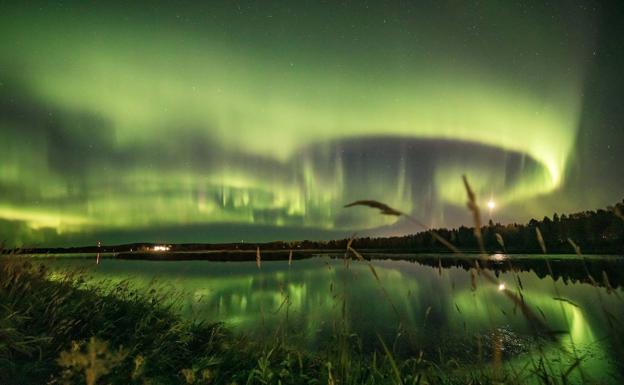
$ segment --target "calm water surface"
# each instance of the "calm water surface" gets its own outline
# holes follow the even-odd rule
[[[94,256],[46,259],[46,263],[56,269],[83,269],[95,280],[108,280],[112,285],[124,280],[139,288],[156,287],[172,291],[182,314],[190,318],[224,322],[238,331],[260,339],[282,339],[288,344],[309,349],[322,349],[336,342],[336,335],[347,335],[353,345],[364,351],[379,347],[378,334],[402,356],[423,355],[432,360],[455,360],[466,363],[516,362],[519,366],[533,359],[538,351],[565,367],[572,364],[577,357],[583,357],[583,370],[589,376],[616,383],[610,376],[620,376],[617,362],[621,341],[613,337],[614,331],[621,336],[621,323],[624,318],[624,293],[621,287],[623,266],[621,259],[610,257],[590,257],[584,261],[570,256],[549,256],[550,271],[544,257],[495,255],[483,264],[485,273],[477,274],[468,270],[473,262],[443,256],[393,255],[373,254],[371,264],[378,278],[367,263],[352,261],[347,265],[343,259],[319,255],[305,260],[264,262],[259,269],[254,262],[155,261],[122,260],[103,258],[96,265]],[[526,303],[529,314],[514,300],[514,295]],[[533,315],[538,321],[528,322]],[[546,329],[536,328],[541,323]]]

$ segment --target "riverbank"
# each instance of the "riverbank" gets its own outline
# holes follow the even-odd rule
[[[329,345],[317,353],[293,350],[277,334],[272,342],[261,344],[231,332],[229,325],[205,323],[181,319],[171,299],[176,293],[153,290],[136,291],[127,283],[111,286],[93,284],[73,272],[51,272],[34,260],[23,258],[0,258],[0,348],[0,384],[72,383],[111,384],[350,384],[430,384],[491,383],[497,381],[508,383],[540,383],[540,378],[560,384],[565,373],[545,365],[539,365],[515,372],[504,366],[496,368],[474,365],[460,366],[454,360],[429,361],[430,357],[394,358],[392,342],[380,338],[374,352],[359,350],[357,336],[345,334],[338,327]],[[576,366],[570,368],[566,377],[575,376]]]
[[[310,378],[327,376],[327,370],[319,360],[289,351],[277,341],[274,347],[259,346],[243,337],[234,336],[224,325],[181,320],[170,301],[164,299],[172,294],[154,291],[141,293],[125,285],[108,288],[86,284],[82,276],[70,273],[51,276],[43,266],[28,260],[0,258],[0,302],[2,310],[0,318],[0,380],[2,384],[84,383],[93,384],[111,383],[115,384],[240,383],[256,382],[269,377],[281,380],[285,383],[303,383]]]

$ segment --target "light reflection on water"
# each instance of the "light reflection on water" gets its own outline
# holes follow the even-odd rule
[[[52,266],[64,269],[71,267],[85,268],[96,279],[107,279],[114,283],[128,279],[139,287],[147,287],[155,282],[162,287],[182,292],[181,312],[187,317],[213,321],[222,321],[239,331],[257,338],[283,338],[288,344],[313,349],[325,348],[335,342],[334,337],[342,332],[352,336],[366,350],[377,347],[377,333],[387,341],[393,341],[397,354],[407,356],[422,353],[432,359],[452,358],[465,362],[524,361],[537,347],[560,362],[573,362],[574,354],[589,357],[588,372],[604,373],[613,371],[614,354],[607,345],[609,327],[604,310],[619,320],[624,319],[623,293],[621,288],[611,290],[572,279],[565,275],[556,280],[533,270],[517,271],[494,268],[497,283],[490,282],[477,274],[474,281],[465,267],[419,260],[374,259],[372,263],[379,277],[378,282],[365,263],[351,261],[348,268],[341,259],[318,256],[293,262],[290,267],[287,261],[263,262],[260,270],[254,262],[160,261],[141,261],[102,259],[98,266],[90,259],[59,259],[47,262]],[[536,339],[531,325],[515,303],[505,295],[506,291],[521,294],[524,301],[556,336],[553,343],[548,335]],[[509,260],[506,255],[495,255],[490,259],[496,263]]]

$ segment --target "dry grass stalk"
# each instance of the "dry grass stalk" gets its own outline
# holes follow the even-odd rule
[[[457,248],[445,239],[414,218],[381,202],[370,200],[359,200],[346,205],[344,207],[363,206],[379,209],[383,215],[403,216],[420,226],[430,231],[433,237],[455,253],[462,254]],[[474,234],[477,239],[481,255],[487,254],[485,250],[481,227],[480,211],[477,202],[476,196],[469,183],[466,176],[464,174],[462,177],[468,197],[467,206],[473,215],[474,227]],[[508,298],[520,309],[523,315],[535,328],[546,332],[549,336],[553,336],[549,328],[535,314],[527,305],[521,297],[508,289],[503,289],[502,292]],[[484,277],[489,283],[498,286],[500,282],[489,272],[481,269],[477,261],[475,261],[475,269],[471,271],[471,283],[473,290],[476,290],[476,273]],[[365,260],[358,252],[351,247],[354,237],[348,241],[347,248],[347,252],[352,252],[359,260]],[[376,279],[380,280],[373,267],[368,263]],[[503,239],[497,234],[499,243],[504,247]],[[542,238],[542,248],[545,252],[545,246]]]
[[[436,232],[412,216],[395,209],[381,202],[373,200],[359,200],[343,206],[346,208],[357,206],[364,206],[378,209],[385,215],[402,216],[418,226],[430,232],[434,239],[442,244],[454,253],[458,254],[462,253],[457,248],[448,241],[442,237]]]
[[[474,226],[474,233],[479,245],[482,255],[486,254],[481,231],[480,211],[476,200],[476,196],[469,183],[466,176],[462,176],[468,197],[468,207],[473,214]],[[550,332],[550,330],[535,314],[526,304],[522,298],[508,289],[503,289],[502,291],[521,311],[524,317],[536,327],[545,331]],[[475,270],[489,282],[494,285],[499,285],[498,280],[489,272],[481,269],[477,261],[475,261]],[[473,290],[476,290],[476,277],[473,271],[471,269],[471,282]]]
[[[476,276],[476,272],[475,269],[470,269],[471,283],[471,287],[474,292],[477,288]]]
[[[87,385],[95,385],[99,378],[109,373],[113,368],[121,363],[125,358],[127,354],[124,350],[110,351],[107,342],[91,337],[88,343],[84,343],[72,342],[72,348],[68,351],[62,351],[57,361],[60,366],[65,368],[64,375],[69,377],[74,373],[83,372]]]
[[[381,344],[385,354],[391,365],[392,371],[395,377],[395,380],[397,384],[403,385],[404,383],[399,369],[395,359],[380,335],[378,333],[377,336]]]
[[[365,206],[373,208],[376,208],[380,210],[382,214],[386,215],[401,216],[405,214],[383,203],[373,200],[359,200],[346,205],[343,207],[347,208],[360,205],[361,206]]]
[[[613,291],[613,287],[611,286],[607,273],[603,269],[602,273],[603,279],[603,283],[607,289],[607,293],[609,294]]]
[[[571,238],[567,239],[567,240],[574,250],[576,255],[585,261],[580,248]],[[593,276],[590,274],[585,264],[583,263],[586,273],[591,284],[595,287],[597,286],[597,283]]]
[[[546,254],[547,251],[546,250],[545,242],[540,230],[538,227],[535,228],[536,232],[536,237],[539,244],[541,248],[543,253]]]
[[[580,257],[582,257],[581,249],[580,248],[571,238],[568,238],[568,243],[572,246],[574,250],[576,255]]]
[[[476,196],[469,183],[465,174],[462,177],[465,188],[468,196],[468,200],[467,205],[469,209],[473,214],[474,230],[474,234],[477,240],[481,254],[486,254],[482,234],[481,229],[481,225],[480,212],[479,207],[477,203]]]
[[[346,254],[348,254],[350,251],[358,260],[367,264],[371,272],[380,286],[383,292],[390,304],[398,318],[400,319],[401,317],[397,307],[383,285],[378,274],[376,270],[370,261],[366,260],[360,253],[351,246],[354,239],[353,237],[348,241]]]
[[[349,255],[353,241],[355,240],[356,234],[354,233],[349,239],[347,243],[346,250],[344,256],[344,264],[347,269],[350,265],[350,260]]]
[[[261,255],[260,251],[259,246],[257,246],[256,253],[256,263],[258,268],[260,269],[261,267]]]
[[[379,283],[381,283],[379,276],[376,270],[372,264],[368,261],[356,250],[350,246],[349,246],[348,250],[356,256],[358,260],[367,263],[368,266],[371,272]]]
[[[327,384],[330,385],[335,385],[336,383],[334,378],[332,374],[332,370],[331,363],[328,363],[327,367],[328,371],[328,379]]]
[[[500,291],[515,304],[521,311],[524,317],[537,329],[543,331],[553,339],[553,334],[551,330],[528,306],[524,301],[522,297],[506,288],[504,288]],[[480,269],[478,263],[476,263],[476,267],[480,274],[482,276],[490,283],[497,286],[501,283],[488,271]]]
[[[495,233],[495,235],[496,239],[499,244],[503,249],[504,252],[506,252],[504,240],[502,236],[498,233]]]
[[[557,297],[553,297],[553,301],[554,300],[567,303],[575,307],[580,308],[580,306],[572,301],[566,298],[565,298],[558,296]]]

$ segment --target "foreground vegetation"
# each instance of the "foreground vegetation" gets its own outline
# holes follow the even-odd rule
[[[292,350],[276,335],[273,343],[261,344],[233,334],[223,325],[189,321],[179,317],[171,299],[172,294],[154,289],[149,292],[139,292],[126,285],[110,286],[89,284],[78,274],[53,272],[27,258],[12,258],[2,257],[0,263],[0,383],[5,384],[310,384],[451,384],[529,383],[559,384],[574,383],[570,379],[579,365],[574,363],[564,370],[554,368],[540,356],[520,370],[503,367],[461,367],[451,359],[446,363],[429,361],[421,356],[395,360],[390,342],[379,339],[378,349],[373,352],[363,352],[354,336],[336,334],[326,349],[316,354]]]
[[[0,258],[0,315],[0,384],[82,383],[157,384],[187,383],[192,384],[278,384],[391,383],[400,376],[405,380],[420,378],[428,382],[443,382],[440,373],[422,361],[405,362],[399,367],[388,355],[367,363],[355,354],[339,356],[338,351],[328,351],[324,357],[291,351],[277,340],[273,346],[262,346],[231,334],[223,325],[186,321],[178,317],[166,298],[168,294],[154,290],[143,295],[124,284],[108,290],[103,286],[90,286],[79,275],[69,274],[54,276],[43,267],[28,259]],[[413,374],[404,376],[403,370]]]
[[[245,383],[257,379],[262,383],[269,383],[273,377],[279,378],[285,383],[307,383],[310,375],[317,377],[325,370],[320,363],[300,355],[296,356],[278,345],[266,352],[242,338],[234,337],[222,325],[185,321],[178,317],[165,298],[168,294],[154,290],[143,295],[124,284],[111,289],[87,285],[81,276],[72,274],[53,276],[42,266],[23,259],[2,258],[0,274],[0,384],[86,383],[90,384],[109,383],[165,384],[174,383]]]

